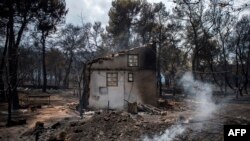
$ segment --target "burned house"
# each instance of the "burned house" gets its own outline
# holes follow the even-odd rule
[[[129,50],[123,51],[101,58],[95,59],[89,67],[90,76],[89,87],[89,107],[102,108],[118,109],[122,109],[127,106],[128,102],[132,103],[135,102],[147,104],[156,105],[158,96],[157,80],[156,65],[156,49],[155,45],[150,44],[142,47],[133,48]]]

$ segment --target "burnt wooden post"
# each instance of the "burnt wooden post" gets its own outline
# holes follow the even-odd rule
[[[83,108],[87,108],[88,102],[89,85],[90,81],[90,73],[91,73],[90,71],[92,63],[84,63],[83,66],[82,78],[83,80],[83,91],[81,95],[80,94],[79,105],[80,110],[79,108],[80,115],[82,118],[83,112]]]
[[[154,45],[156,47],[156,51],[157,60],[156,64],[157,78],[157,86],[159,90],[158,89],[159,95],[161,98],[162,96],[162,90],[161,75],[161,69],[160,64],[161,66],[160,61],[161,54],[160,56],[161,52],[161,43],[158,44],[158,46],[157,48],[156,45],[155,41],[153,44],[153,47]]]
[[[78,108],[80,115],[81,119],[83,116],[83,100],[85,93],[86,78],[86,74],[85,76],[86,72],[85,74],[86,70],[86,65],[84,62],[83,64],[82,78],[83,80],[83,91],[84,92],[80,93],[79,98],[79,107]]]

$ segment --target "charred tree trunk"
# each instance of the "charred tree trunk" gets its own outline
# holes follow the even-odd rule
[[[54,73],[54,84],[55,86],[59,86],[58,83],[58,75],[56,67],[55,66]]]
[[[13,1],[11,0],[10,0],[8,4],[8,7],[10,11],[9,14],[9,21],[7,25],[7,30],[9,34],[8,35],[9,40],[8,45],[8,64],[9,66],[6,65],[5,67],[6,69],[6,78],[8,85],[8,112],[7,125],[8,127],[11,123],[11,118],[12,104],[12,100],[11,83],[9,83],[9,77],[11,77],[11,73],[12,74],[10,70],[7,70],[11,68],[10,66],[11,66],[13,61],[12,58],[13,56],[12,51],[13,51],[12,49],[14,45],[13,44],[15,40],[14,37],[14,32],[13,25],[14,27],[14,22],[13,15],[14,17],[13,7],[13,3],[12,5]]]
[[[47,79],[46,64],[46,36],[44,31],[42,31],[42,64],[43,68],[42,66],[43,74],[43,84],[42,91],[45,92],[46,92],[47,84]]]
[[[247,95],[248,93],[248,88],[249,80],[249,76],[250,62],[250,45],[249,45],[247,61],[246,66],[245,80],[244,88],[246,93]]]
[[[52,73],[49,73],[49,85],[52,85],[53,75]]]
[[[242,76],[240,80],[241,80],[240,83],[239,87],[240,85],[239,90],[240,88],[240,95],[243,96],[243,88],[244,90],[246,79],[245,81],[243,77],[245,76],[246,72],[246,70],[245,70],[247,67],[247,65],[245,69],[244,61],[243,57],[244,59],[243,50],[242,52],[241,48],[239,48],[239,59],[241,66],[240,64],[241,70],[240,68],[241,73],[241,77]]]
[[[39,87],[41,86],[41,65],[39,60],[39,64],[38,64],[37,84]],[[40,59],[39,59],[40,60]]]
[[[161,53],[161,43],[159,43],[158,53],[157,57],[158,55],[157,60],[157,72],[158,82],[159,92],[159,96],[162,97],[162,89],[161,74],[161,65],[160,67],[161,63],[160,61]]]
[[[11,89],[9,95],[11,95],[12,105],[13,103],[13,109],[18,109],[19,107],[19,103],[17,91],[17,55],[17,50],[18,44],[15,45],[15,41],[14,24],[14,16],[13,3],[11,0],[9,3],[9,7],[10,11],[9,14],[9,18],[8,27],[7,27],[9,31],[9,36],[8,53],[8,72],[7,74],[10,80],[10,84],[9,89]]]
[[[156,66],[157,71],[157,75],[159,92],[159,96],[162,97],[162,89],[161,74],[161,53],[163,42],[162,36],[163,32],[162,34],[162,29],[163,27],[162,22],[159,16],[158,20],[159,18],[160,27],[158,39],[158,46],[159,44],[157,51],[157,68]],[[154,42],[154,46],[156,45]]]
[[[72,53],[71,51],[70,56],[68,67],[67,66],[65,73],[66,71],[65,76],[64,80],[63,83],[63,84],[65,88],[69,88],[69,76],[72,64],[73,60],[73,51]]]
[[[18,70],[18,48],[21,41],[21,38],[24,30],[28,22],[27,17],[27,13],[24,13],[24,14],[21,19],[21,25],[19,29],[15,26],[14,22],[14,18],[15,14],[13,0],[10,0],[7,2],[8,4],[9,11],[7,28],[8,32],[8,70],[7,75],[8,75],[10,83],[9,88],[11,93],[8,94],[11,95],[12,104],[13,109],[18,109],[19,107],[19,100],[17,91],[18,81],[17,68]],[[17,31],[15,34],[15,30]]]
[[[62,69],[59,69],[58,80],[58,86],[62,85],[61,84],[62,78]]]
[[[228,64],[226,55],[226,51],[225,46],[224,39],[221,34],[223,33],[219,32],[219,35],[222,41],[222,50],[223,64],[223,70],[226,72],[228,69]],[[224,73],[224,79],[226,84],[233,90],[234,89],[232,85],[230,84],[229,79],[227,73]]]
[[[197,68],[198,67],[197,64],[198,64],[197,61],[198,52],[196,47],[195,46],[194,51],[192,57],[192,72],[194,73],[192,73],[195,80],[197,78],[196,74]]]
[[[208,60],[210,71],[211,69],[213,79],[216,84],[221,87],[223,85],[221,84],[220,84],[216,78],[214,71],[215,72],[214,70],[212,58],[209,62]]]
[[[4,86],[3,75],[4,71],[5,59],[7,53],[8,41],[9,41],[8,34],[8,29],[7,27],[6,38],[6,39],[3,53],[1,61],[0,70],[0,99],[5,100],[6,100]]]
[[[11,92],[12,94],[10,87],[8,90],[8,113],[7,122],[7,126],[11,126],[12,116],[12,99]]]
[[[12,99],[13,109],[18,109],[19,107],[19,100],[17,90],[18,81],[17,80],[17,56],[16,58],[17,53],[17,49],[13,47],[8,49],[9,53],[8,51],[9,57],[9,61],[8,68],[9,66],[9,71],[8,75],[9,73],[10,84],[12,95]]]
[[[86,93],[85,89],[86,91],[86,65],[84,62],[82,72],[80,77],[79,86],[78,85],[79,89],[79,95],[80,93],[79,98],[79,109],[80,115],[82,118],[84,105],[84,100]],[[83,91],[81,94],[81,88],[80,84],[81,86],[81,81],[83,81]]]
[[[83,110],[83,109],[87,108],[88,104],[89,105],[88,101],[89,97],[89,88],[91,73],[91,68],[92,64],[83,64],[83,69],[82,74],[80,79],[82,79],[83,83],[82,82],[83,86],[83,91],[81,95],[80,96],[80,101],[79,99],[80,107],[79,105],[80,110],[79,108],[80,112],[80,116],[82,116]]]
[[[84,80],[83,85],[83,92],[82,96],[83,104],[83,108],[86,108],[87,107],[89,103],[88,102],[89,89],[90,79],[90,75],[91,63],[90,65],[84,64],[84,69],[85,67],[83,74],[84,72],[83,78],[83,82]]]
[[[236,95],[237,100],[238,98],[238,93],[240,89],[239,88],[239,68],[238,55],[237,49],[238,51],[237,47],[235,50],[236,52],[235,51],[236,57],[236,71],[235,82],[235,86],[237,90]]]
[[[189,21],[191,25],[193,34],[195,35],[193,35],[194,45],[194,49],[192,59],[192,70],[194,79],[196,79],[196,75],[195,71],[197,71],[197,67],[199,66],[196,66],[197,64],[198,48],[199,48],[198,41],[197,26],[197,25],[194,21],[192,15],[193,17],[191,10],[192,12],[190,5],[188,5],[188,15]]]

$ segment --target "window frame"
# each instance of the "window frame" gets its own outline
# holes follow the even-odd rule
[[[139,54],[128,54],[127,57],[127,63],[128,67],[139,67]],[[130,56],[137,56],[137,65],[135,66],[131,65],[133,66],[130,66],[130,60],[129,62],[130,58],[129,60]],[[133,61],[133,63],[134,63],[134,62]]]
[[[130,72],[128,74],[128,82],[134,82],[134,73]],[[131,74],[132,77],[130,77]],[[132,80],[129,79],[132,78]]]
[[[118,72],[106,72],[106,86],[109,87],[117,87],[118,85]],[[115,77],[109,77],[109,74],[114,74],[117,76]],[[114,78],[117,80],[115,81],[109,81],[109,78],[112,78],[110,79]],[[116,84],[114,85],[110,85],[109,82],[116,82]]]

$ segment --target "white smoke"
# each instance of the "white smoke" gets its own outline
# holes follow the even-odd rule
[[[194,119],[195,118],[199,120],[197,121],[203,121],[207,119],[209,117],[211,117],[211,114],[216,111],[217,107],[212,100],[212,94],[213,90],[212,89],[212,85],[202,82],[198,80],[195,80],[191,72],[186,72],[182,77],[179,82],[179,85],[183,87],[184,93],[193,97],[196,104],[196,109],[195,107],[194,113],[190,118],[190,119]],[[147,141],[171,141],[175,139],[178,136],[184,133],[187,128],[183,125],[181,123],[174,125],[167,129],[165,131],[162,135],[158,136],[157,135],[152,138],[146,137],[142,140]],[[204,125],[201,123],[198,128],[200,128]]]
[[[206,118],[210,116],[217,108],[215,104],[212,99],[212,92],[213,92],[211,84],[202,82],[198,80],[194,80],[194,78],[191,72],[186,72],[182,77],[179,82],[179,86],[180,85],[183,87],[184,93],[193,97],[196,103],[195,115],[193,116],[201,116],[204,118]]]
[[[183,127],[183,126],[179,124],[177,125],[172,126],[166,130],[165,131],[162,135],[158,136],[159,135],[156,135],[152,138],[150,138],[146,136],[143,140],[144,141],[172,141],[176,136],[180,135],[185,131],[185,127]]]

